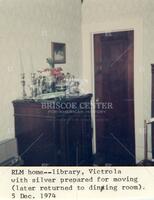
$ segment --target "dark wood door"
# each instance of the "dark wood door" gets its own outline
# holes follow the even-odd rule
[[[113,165],[133,165],[135,162],[135,149],[134,126],[134,96],[133,79],[134,47],[134,35],[133,31],[126,31],[122,32],[115,32],[102,34],[94,34],[94,53],[95,75],[95,90],[96,112],[96,145],[97,155],[101,161],[102,164],[109,163]]]

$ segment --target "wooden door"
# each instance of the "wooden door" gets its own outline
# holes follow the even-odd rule
[[[118,32],[99,34],[94,34],[94,54],[95,76],[95,91],[96,113],[96,145],[97,155],[101,161],[101,164],[110,163],[113,165],[133,165],[135,162],[135,150],[134,127],[134,84],[133,79],[134,47],[134,35],[133,31],[125,31],[123,32]]]

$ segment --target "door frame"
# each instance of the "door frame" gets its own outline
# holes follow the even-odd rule
[[[153,117],[154,113],[154,105],[153,101],[154,93],[153,88],[154,90],[154,64],[151,64],[151,117]],[[151,141],[150,139],[151,142],[148,141],[148,144],[151,144],[152,158],[153,160],[154,156],[154,125],[152,122],[151,127],[151,132],[150,137]]]
[[[144,139],[143,141],[144,135],[144,115],[145,111],[143,105],[143,89],[142,91],[143,85],[143,77],[145,70],[143,63],[143,27],[142,20],[141,20],[137,18],[136,20],[128,20],[116,21],[113,23],[109,21],[103,24],[102,23],[96,24],[86,24],[83,28],[83,63],[85,68],[83,70],[83,78],[88,79],[90,83],[88,90],[92,92],[94,96],[92,102],[94,104],[95,96],[94,73],[94,57],[93,38],[94,34],[101,33],[114,32],[125,31],[129,31],[133,30],[134,32],[134,109],[135,141],[135,145],[136,163],[144,158]],[[95,112],[96,111],[92,110],[93,140],[93,153],[96,153],[96,129],[95,116]],[[86,68],[90,63],[90,69]]]
[[[135,113],[134,118],[135,116],[135,138],[136,146],[135,144],[136,158],[136,162],[142,160],[144,157],[144,119],[152,117],[150,112],[147,113],[147,107],[150,111],[151,107],[151,98],[145,99],[147,95],[150,97],[150,91],[144,90],[143,89],[146,80],[145,77],[145,72],[150,79],[150,74],[149,67],[145,63],[143,59],[143,19],[139,17],[126,17],[122,18],[118,17],[114,19],[98,19],[98,21],[94,20],[91,22],[86,22],[82,24],[82,61],[83,65],[82,72],[81,76],[83,80],[86,80],[84,87],[85,92],[93,93],[93,86],[94,84],[92,80],[93,78],[93,63],[92,58],[93,54],[93,50],[92,46],[93,42],[93,34],[97,33],[128,30],[134,30],[134,93],[135,107],[134,109]],[[92,114],[92,124],[94,127],[94,112]],[[95,149],[94,140],[93,141],[93,153]],[[151,152],[148,152],[148,155],[151,156]],[[94,139],[96,135],[93,134]],[[149,82],[148,84],[149,88],[150,88]],[[92,111],[93,112],[93,108]]]

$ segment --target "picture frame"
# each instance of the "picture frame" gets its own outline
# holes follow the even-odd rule
[[[53,63],[56,64],[61,64],[66,63],[66,47],[65,43],[61,43],[53,42],[51,43],[52,53]]]

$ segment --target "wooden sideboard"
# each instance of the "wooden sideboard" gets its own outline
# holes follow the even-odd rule
[[[19,154],[23,160],[25,166],[39,166],[43,165],[58,166],[78,166],[82,165],[86,166],[92,164],[92,140],[91,117],[91,112],[90,103],[92,95],[89,94],[76,97],[72,97],[56,98],[48,100],[36,100],[38,101],[30,100],[17,100],[13,101],[15,121],[15,134],[17,139],[18,145],[18,150]]]

